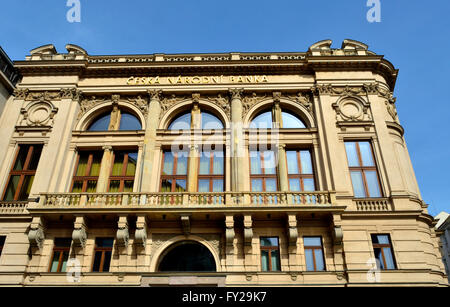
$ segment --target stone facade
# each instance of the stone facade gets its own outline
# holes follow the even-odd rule
[[[5,106],[6,102],[15,89],[15,85],[20,78],[18,71],[14,67],[12,62],[2,48],[0,46],[0,116]]]
[[[331,41],[318,42],[302,53],[235,53],[223,54],[92,56],[78,46],[67,44],[67,53],[58,53],[52,44],[36,48],[26,59],[15,63],[23,77],[0,118],[0,186],[3,199],[0,203],[0,234],[5,240],[0,260],[0,284],[24,286],[75,285],[65,272],[51,272],[57,238],[72,238],[68,250],[69,258],[79,264],[78,284],[127,286],[186,285],[252,286],[257,285],[322,286],[383,286],[390,285],[443,286],[447,284],[433,221],[420,194],[396,110],[393,92],[398,71],[384,57],[371,52],[365,44],[346,39],[338,50],[331,48]],[[371,143],[380,192],[377,197],[355,197],[345,143],[360,141]],[[161,272],[158,266],[172,246],[188,241],[199,243],[208,250],[216,266],[215,272]],[[4,200],[19,148],[32,144],[43,147],[27,200]],[[225,154],[223,192],[199,192],[199,153],[205,144],[221,145]],[[189,154],[186,191],[170,193],[161,191],[161,178],[164,166],[162,153],[174,144],[185,145]],[[277,191],[256,192],[251,180],[250,147],[259,148],[269,142],[278,158],[276,171]],[[124,148],[132,148],[138,153],[132,192],[109,192],[114,154]],[[313,169],[314,191],[292,191],[286,151],[300,149],[310,150]],[[72,193],[75,172],[80,154],[95,150],[101,153],[96,188],[91,192]],[[271,112],[274,122],[282,122],[283,110],[288,110],[304,123],[305,128],[253,129],[249,123],[263,111]],[[388,235],[395,269],[375,269],[371,261],[375,260],[374,238],[378,234]],[[94,272],[96,238],[114,238],[109,269],[105,273]],[[271,272],[263,269],[261,237],[278,238],[279,268]],[[321,238],[324,270],[310,270],[305,240],[312,236]],[[217,131],[204,130],[196,119],[205,110],[221,120],[225,127]],[[188,132],[167,129],[171,122],[185,111],[193,117]],[[124,109],[140,121],[142,129],[131,131],[118,129]],[[108,131],[89,131],[90,124],[106,110],[110,113]],[[261,139],[262,132],[270,132],[276,139]]]
[[[445,212],[441,212],[434,218],[437,222],[435,227],[438,235],[440,239],[440,248],[445,269],[450,283],[450,277],[449,273],[450,271],[449,267],[450,263],[450,214]]]

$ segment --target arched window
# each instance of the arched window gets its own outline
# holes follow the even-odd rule
[[[260,114],[253,119],[250,125],[250,128],[265,129],[269,129],[273,127],[272,111],[268,111]]]
[[[172,121],[168,128],[168,130],[187,130],[191,129],[191,113],[189,112],[190,113],[185,113],[179,116]]]
[[[270,129],[277,126],[273,118],[271,110],[258,114],[250,123],[250,128],[263,129]],[[306,128],[306,126],[302,120],[295,115],[289,112],[283,111],[281,112],[282,122],[279,126],[281,128]]]
[[[285,112],[283,110],[282,115],[282,128],[306,128],[306,126],[303,122],[302,120],[301,120],[296,116],[291,113]]]
[[[201,125],[202,129],[206,129],[210,130],[215,129],[219,130],[224,128],[222,121],[220,121],[220,119],[210,113],[204,112],[202,112],[201,115]]]
[[[216,264],[213,256],[209,250],[203,245],[193,241],[185,241],[180,243],[179,243],[174,247],[168,250],[168,251],[163,257],[159,265],[159,272],[216,272]]]
[[[130,113],[126,112],[122,112],[120,116],[120,122],[118,130],[123,131],[137,130],[141,130],[142,126],[140,120],[134,115]],[[92,122],[87,130],[90,131],[108,131],[110,126],[111,118],[111,113],[104,113],[98,117]]]

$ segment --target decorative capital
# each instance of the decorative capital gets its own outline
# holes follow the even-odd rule
[[[282,92],[273,92],[273,99],[275,103],[279,103],[281,99],[282,94],[280,93]]]
[[[196,104],[198,104],[200,99],[200,93],[193,93],[192,96],[192,102]]]
[[[118,103],[120,99],[120,95],[116,94],[115,94],[111,96],[112,98],[111,97],[113,104],[118,104]]]
[[[233,89],[229,89],[229,93],[230,93],[232,99],[241,99],[243,94],[243,89],[235,88],[231,88]]]
[[[110,145],[106,145],[102,147],[103,150],[109,152],[111,152],[113,149],[114,148]]]
[[[162,98],[162,92],[163,94],[162,90],[156,89],[154,90],[148,90],[147,92],[150,98],[150,100],[156,100],[160,101]]]

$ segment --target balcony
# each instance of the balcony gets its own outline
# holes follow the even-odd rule
[[[171,193],[167,192],[149,193],[41,193],[38,203],[30,203],[27,208],[30,212],[51,211],[77,212],[82,211],[133,211],[188,211],[194,209],[205,209],[215,211],[258,210],[271,209],[295,210],[302,209],[315,211],[320,208],[325,209],[335,208],[335,191],[316,191],[314,192],[225,192],[197,193],[189,192]]]

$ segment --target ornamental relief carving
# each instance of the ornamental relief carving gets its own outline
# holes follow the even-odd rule
[[[349,96],[342,99],[332,105],[336,113],[336,122],[346,122],[367,121],[372,121],[372,117],[370,113],[370,108],[368,103],[364,102],[357,98]]]
[[[251,108],[262,101],[272,96],[258,94],[254,92],[250,95],[247,95],[242,98],[243,114],[243,118],[245,118]]]
[[[39,101],[34,103],[29,104],[26,108],[21,108],[21,117],[19,121],[19,126],[26,127],[24,126],[33,127],[52,127],[54,123],[54,118],[57,112],[58,112],[58,108],[54,107],[52,103],[45,101]]]

